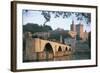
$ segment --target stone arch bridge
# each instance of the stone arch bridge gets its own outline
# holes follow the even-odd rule
[[[56,42],[48,40],[46,40],[38,38],[30,38],[26,39],[25,56],[28,61],[29,60],[33,60],[35,58],[36,60],[37,56],[40,58],[44,59],[45,58],[49,58],[61,56],[68,55],[71,53],[72,49],[71,47],[65,44],[59,43],[61,42]]]

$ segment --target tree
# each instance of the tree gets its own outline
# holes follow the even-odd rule
[[[46,25],[44,26],[32,23],[27,23],[29,24],[23,25],[23,32],[29,32],[33,33],[38,32],[47,32],[52,30],[52,28],[48,25]]]
[[[41,13],[44,17],[46,20],[44,23],[44,25],[48,22],[49,22],[51,17],[50,12],[46,11],[42,11],[42,13]]]
[[[71,15],[75,15],[77,18],[77,20],[85,20],[88,25],[89,25],[89,24],[91,21],[91,14],[89,13],[75,12],[71,12],[57,11],[41,11],[41,13],[44,17],[46,20],[44,23],[44,25],[48,22],[50,21],[51,17],[51,15],[54,15],[54,18],[62,17],[63,18],[67,18],[71,16]]]

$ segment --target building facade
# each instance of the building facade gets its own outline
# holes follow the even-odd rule
[[[73,20],[72,23],[70,27],[71,27],[69,33],[71,36],[71,37],[80,38],[81,40],[85,40],[88,39],[88,32],[84,31],[84,27],[82,23],[76,24],[75,24]]]

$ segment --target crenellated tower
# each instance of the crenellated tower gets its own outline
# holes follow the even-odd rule
[[[72,20],[71,29],[70,27],[71,31],[75,31],[74,32],[76,31],[76,27],[74,21],[75,20]]]

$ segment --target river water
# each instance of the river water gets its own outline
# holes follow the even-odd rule
[[[75,53],[68,56],[56,57],[52,60],[57,61],[70,60],[82,60],[91,59],[91,55],[90,52],[77,52],[79,53]]]
[[[91,53],[89,52],[78,52],[65,56],[54,57],[51,59],[42,59],[44,60],[37,59],[30,61],[26,61],[28,60],[22,62],[35,62],[48,61],[61,61],[74,60],[84,60],[91,59]]]
[[[61,61],[74,60],[84,60],[91,59],[91,55],[90,52],[79,52],[66,56],[55,57],[51,59],[42,60],[38,60],[37,62],[44,61]]]

